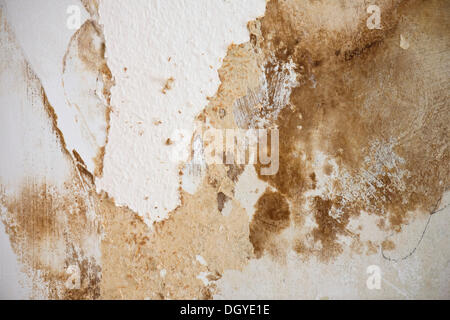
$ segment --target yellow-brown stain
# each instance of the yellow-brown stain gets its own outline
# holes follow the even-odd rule
[[[449,168],[448,132],[449,128],[448,97],[448,69],[441,72],[442,54],[437,48],[449,48],[449,41],[439,36],[439,32],[448,33],[448,1],[382,1],[378,3],[382,11],[382,28],[371,30],[366,27],[367,15],[361,5],[346,3],[344,11],[357,13],[353,27],[347,20],[341,23],[342,27],[322,25],[318,15],[323,14],[324,2],[270,1],[267,5],[265,16],[260,20],[262,39],[260,45],[268,60],[264,69],[269,73],[276,69],[270,66],[292,60],[295,64],[299,85],[293,89],[289,105],[283,108],[275,123],[280,133],[280,161],[278,174],[261,177],[294,203],[300,203],[292,213],[298,229],[302,228],[303,216],[311,214],[318,226],[312,230],[316,246],[310,247],[301,239],[297,239],[294,249],[303,254],[316,254],[326,262],[343,251],[338,236],[347,236],[358,242],[358,236],[348,233],[346,226],[350,217],[358,216],[361,210],[378,215],[386,221],[383,228],[400,231],[413,212],[430,212],[448,186]],[[318,151],[336,162],[340,174],[350,175],[350,183],[342,176],[333,179],[333,190],[324,197],[304,198],[305,193],[316,188],[315,170],[323,170],[328,177],[334,169],[328,164],[323,168],[317,168],[313,158]],[[416,49],[403,50],[398,43],[399,33],[414,29]],[[389,143],[393,146],[389,155],[383,158],[379,156]],[[357,189],[358,196],[350,198],[351,188]],[[339,217],[333,217],[332,210],[341,212]],[[395,156],[402,160],[390,166]],[[371,173],[373,180],[364,177]],[[312,210],[303,204],[312,204]],[[317,83],[313,87],[311,78]],[[268,79],[275,76],[267,74]]]

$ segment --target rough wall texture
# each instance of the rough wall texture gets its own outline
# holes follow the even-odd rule
[[[2,270],[0,281],[0,297],[86,299],[383,298],[450,298],[449,200],[450,42],[450,3],[444,0],[312,1],[289,0],[222,1],[120,1],[84,0],[79,2],[80,25],[72,31],[66,24],[69,1],[0,1],[0,103],[1,159],[0,182]],[[267,164],[259,158],[253,163],[225,162],[231,149],[215,155],[225,161],[210,164],[205,160],[211,143],[202,133],[211,129],[258,130],[277,130],[278,166],[274,174],[264,174]],[[381,287],[373,289],[369,282],[373,270],[381,271]],[[48,16],[44,25],[39,18],[24,15],[32,9]],[[380,13],[379,25],[373,11],[367,9],[375,4]],[[43,28],[41,40],[29,35]],[[275,140],[269,138],[272,156]]]

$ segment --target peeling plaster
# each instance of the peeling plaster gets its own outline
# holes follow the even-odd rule
[[[180,163],[187,160],[186,155],[173,159],[174,148],[186,150],[194,129],[193,122],[196,115],[207,105],[207,97],[215,94],[220,82],[217,72],[225,55],[229,44],[248,41],[247,22],[263,14],[265,1],[261,0],[237,1],[171,1],[100,2],[100,22],[103,26],[107,43],[107,60],[117,84],[112,90],[112,104],[111,125],[104,163],[104,176],[96,181],[97,190],[103,190],[113,197],[118,205],[126,205],[141,215],[148,224],[166,219],[170,211],[180,205],[179,184]],[[163,93],[167,79],[173,79],[173,88]],[[172,139],[175,144],[168,147],[164,144],[167,139]],[[153,125],[155,117],[162,123],[157,126]],[[147,34],[144,42],[139,34]],[[130,25],[124,21],[134,21]],[[135,159],[130,163],[130,157]]]

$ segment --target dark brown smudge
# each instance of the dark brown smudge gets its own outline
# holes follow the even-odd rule
[[[231,199],[222,192],[220,192],[217,194],[217,198],[218,208],[219,212],[222,212],[223,209],[225,205],[225,203]]]
[[[255,206],[256,210],[250,225],[250,232],[249,239],[253,246],[256,257],[260,258],[269,245],[272,239],[279,234],[290,225],[290,214],[289,205],[282,193],[266,190],[264,194],[259,199]]]

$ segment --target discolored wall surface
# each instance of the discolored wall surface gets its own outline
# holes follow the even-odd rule
[[[0,2],[0,77],[1,147],[0,196],[2,228],[0,232],[1,256],[0,298],[99,299],[444,299],[450,298],[449,201],[449,143],[450,3],[444,0],[314,1],[287,0],[217,1],[77,1],[55,1],[8,0]],[[205,162],[209,143],[201,133],[210,130],[278,130],[278,164],[274,174],[263,174],[268,163]],[[78,28],[69,27],[74,15],[80,19]],[[374,15],[373,5],[380,11],[379,25]]]

